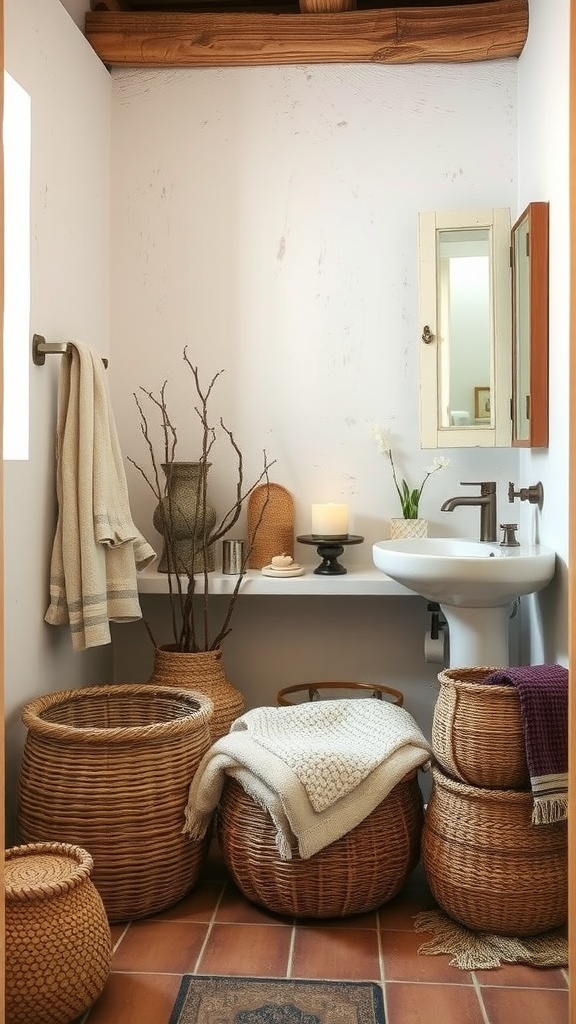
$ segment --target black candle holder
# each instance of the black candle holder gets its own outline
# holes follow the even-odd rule
[[[324,575],[338,575],[347,574],[347,569],[337,560],[344,553],[344,546],[363,542],[364,537],[350,534],[341,536],[322,537],[317,535],[305,535],[297,536],[296,540],[302,543],[316,546],[318,554],[323,560],[314,571],[315,574]]]

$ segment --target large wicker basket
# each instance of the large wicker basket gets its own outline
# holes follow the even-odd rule
[[[275,841],[275,830],[269,814],[258,806],[234,779],[227,777],[217,815],[218,835],[225,862],[237,886],[249,900],[279,914],[315,918],[343,917],[370,911],[396,895],[419,860],[423,813],[422,797],[418,782],[417,773],[413,772],[400,782],[373,812],[351,831],[309,859],[302,860],[294,846],[291,860],[280,859]]]
[[[182,834],[189,786],[201,758],[210,745],[211,701],[202,694],[145,684],[121,684],[55,692],[26,704],[21,718],[28,729],[19,780],[17,822],[19,841],[25,843],[56,840],[84,847],[94,858],[93,880],[103,900],[110,921],[119,921],[146,916],[174,904],[193,887],[203,864],[207,841],[195,842]]]
[[[449,778],[433,766],[433,785],[427,808],[422,838],[422,858],[430,888],[440,907],[451,917],[473,930],[518,937],[534,935],[562,926],[567,916],[567,830],[566,821],[540,825],[532,825],[532,792],[472,787]]]
[[[497,669],[486,667],[448,669],[439,673],[440,690],[434,710],[432,732],[432,745],[435,757],[449,775],[471,785],[488,788],[525,789],[529,787],[530,780],[527,766],[518,692],[514,686],[484,684],[484,679]]]
[[[86,850],[67,844],[38,843],[6,850],[4,871],[6,914],[6,1021],[13,1024],[68,1024],[87,1010],[102,992],[109,973],[112,956],[111,933],[102,900],[90,878],[93,862]]]

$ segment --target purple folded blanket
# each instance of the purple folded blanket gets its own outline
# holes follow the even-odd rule
[[[567,817],[568,803],[568,670],[558,664],[542,665],[511,667],[495,671],[485,677],[484,684],[513,685],[518,692],[525,747],[526,758],[534,801],[532,820],[533,824],[542,824],[562,820]]]

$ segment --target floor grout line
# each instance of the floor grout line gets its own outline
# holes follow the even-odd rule
[[[206,934],[198,955],[196,959],[193,974],[199,974],[199,967],[213,928],[218,910],[223,899],[227,884],[226,880],[224,880],[219,896],[215,904],[207,929]]]
[[[483,998],[480,984],[478,980],[476,971],[472,971],[471,973],[473,984],[478,1000],[484,1024],[490,1024],[489,1018],[486,1009]]]

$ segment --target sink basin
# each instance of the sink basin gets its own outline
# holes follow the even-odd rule
[[[421,538],[377,542],[373,546],[373,560],[376,567],[390,577],[421,596],[440,605],[449,626],[450,666],[504,666],[508,664],[508,627],[512,604],[518,597],[539,591],[549,583],[555,572],[555,552],[551,549],[536,545],[523,545],[507,548],[494,543],[454,538]]]
[[[550,582],[555,569],[555,553],[552,549],[531,545],[522,545],[512,548],[502,547],[498,544],[457,538],[422,538],[376,542],[373,547],[373,563],[384,573],[429,600],[461,607],[485,608],[508,604],[517,597],[540,590]]]

